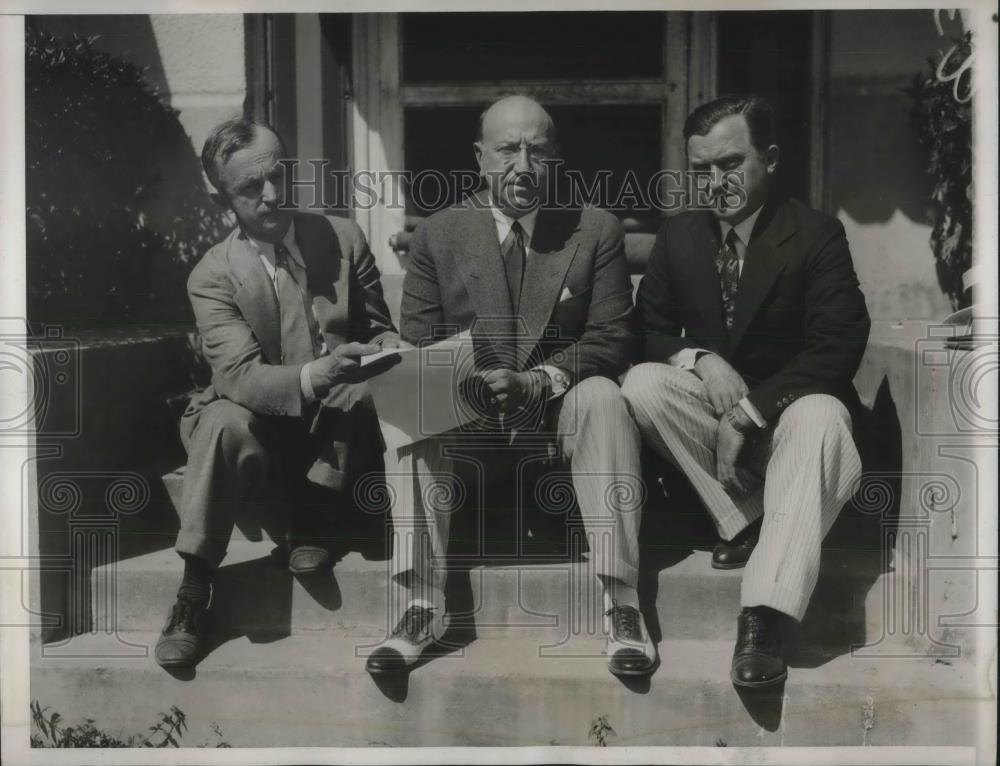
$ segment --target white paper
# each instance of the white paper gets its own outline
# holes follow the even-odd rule
[[[368,382],[380,421],[393,427],[402,433],[410,443],[460,427],[476,419],[480,415],[464,400],[459,391],[460,382],[474,372],[473,346],[469,333],[463,333],[433,344],[417,348],[385,351],[362,358],[362,366],[392,354],[398,354],[401,360],[386,371],[370,378]]]

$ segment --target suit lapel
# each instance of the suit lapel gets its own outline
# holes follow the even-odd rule
[[[244,236],[238,230],[232,234],[228,256],[230,269],[238,285],[234,299],[242,314],[251,328],[259,343],[266,359],[272,363],[277,363],[281,357],[280,315],[274,288],[257,253]]]
[[[531,244],[532,251],[527,260],[519,306],[519,315],[523,319],[525,332],[518,336],[518,352],[520,363],[524,364],[537,343],[555,308],[567,273],[577,253],[578,243],[573,240],[569,221],[553,211],[541,210],[538,215]]]
[[[487,200],[479,198],[469,201],[468,214],[462,217],[461,231],[456,232],[455,262],[475,310],[477,333],[491,338],[496,343],[509,346],[515,334],[515,326],[511,301],[495,223]]]
[[[345,263],[345,257],[331,224],[321,216],[304,213],[295,215],[295,228],[296,242],[305,263],[309,290],[312,300],[312,307],[321,331],[327,336],[331,327],[346,327],[349,307],[349,269]],[[344,340],[336,337],[332,340],[337,344]]]
[[[702,316],[706,328],[705,341],[714,341],[719,350],[725,352],[728,346],[728,335],[725,324],[720,278],[715,262],[716,254],[720,246],[718,225],[711,213],[703,212],[694,219],[688,232],[691,245],[690,249],[680,252],[682,260],[680,265],[686,284],[691,291],[691,303]]]
[[[782,246],[795,232],[795,224],[785,205],[774,205],[769,202],[761,213],[748,246],[738,289],[730,348],[735,349],[743,338],[752,320],[787,261],[787,253]]]

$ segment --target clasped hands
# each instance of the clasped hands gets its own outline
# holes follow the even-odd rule
[[[536,369],[520,372],[504,368],[478,370],[467,378],[464,383],[465,397],[486,414],[492,411],[507,414],[523,408],[532,408],[548,398],[551,388],[551,382],[548,375],[544,370]]]
[[[715,414],[719,419],[716,436],[716,476],[728,493],[735,497],[745,496],[750,491],[737,468],[747,442],[748,434],[755,430],[755,424],[739,403],[748,392],[746,383],[736,370],[719,355],[704,352],[696,361],[694,371],[704,384]]]

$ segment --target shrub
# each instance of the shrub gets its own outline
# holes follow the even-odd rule
[[[917,74],[907,92],[912,97],[911,119],[927,157],[927,172],[933,182],[931,221],[933,226],[931,238],[939,283],[957,309],[968,305],[969,299],[962,286],[962,274],[972,266],[973,221],[972,148],[972,101],[958,101],[955,80],[960,71],[943,72],[944,78],[939,77],[938,64],[929,58],[929,72]],[[972,55],[971,31],[955,41],[955,49],[949,60],[958,67]],[[967,70],[961,77],[971,79],[971,70]]]
[[[222,236],[222,212],[213,208],[202,185],[198,162],[174,110],[163,104],[137,66],[94,48],[95,38],[59,39],[28,24],[26,35],[26,146],[28,316],[32,321],[61,322],[75,327],[139,321],[173,321],[190,316],[183,286],[195,258]],[[181,189],[180,204],[168,197]]]

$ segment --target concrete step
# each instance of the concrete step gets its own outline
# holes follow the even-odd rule
[[[32,697],[58,711],[68,725],[88,716],[103,728],[124,733],[142,732],[173,704],[184,710],[189,727],[182,746],[218,743],[213,725],[231,746],[295,746],[588,745],[591,726],[601,715],[615,732],[607,736],[608,745],[745,746],[969,745],[977,740],[977,707],[989,696],[963,661],[945,665],[926,658],[903,661],[872,661],[841,655],[819,664],[791,657],[788,683],[776,690],[737,694],[728,678],[732,646],[729,641],[670,640],[660,643],[662,665],[649,680],[622,683],[607,672],[600,641],[579,639],[551,654],[536,640],[525,638],[479,639],[434,658],[403,677],[376,682],[363,671],[366,643],[339,636],[306,634],[268,643],[241,636],[215,647],[195,670],[173,676],[156,666],[149,655],[156,634],[131,634],[133,657],[118,656],[128,648],[118,637],[81,635],[62,646],[33,646]]]
[[[353,638],[383,636],[396,620],[388,615],[386,591],[388,564],[382,554],[368,559],[359,553],[348,553],[329,573],[298,578],[291,576],[269,542],[234,541],[214,584],[213,619],[219,629],[260,638],[318,631]],[[477,566],[455,560],[449,575],[448,606],[456,622],[474,626],[480,636],[561,635],[565,637],[601,635],[601,604],[596,582],[584,576],[581,565],[568,560],[537,559]],[[639,585],[649,630],[656,639],[733,639],[743,570],[712,570],[709,551],[661,548],[644,554],[644,561],[655,562]],[[830,653],[881,637],[883,589],[889,585],[878,552],[829,549],[824,554],[820,580],[812,602],[816,606],[788,638]],[[183,564],[174,551],[167,549],[95,569],[92,587],[95,629],[123,633],[158,630],[174,599]]]

